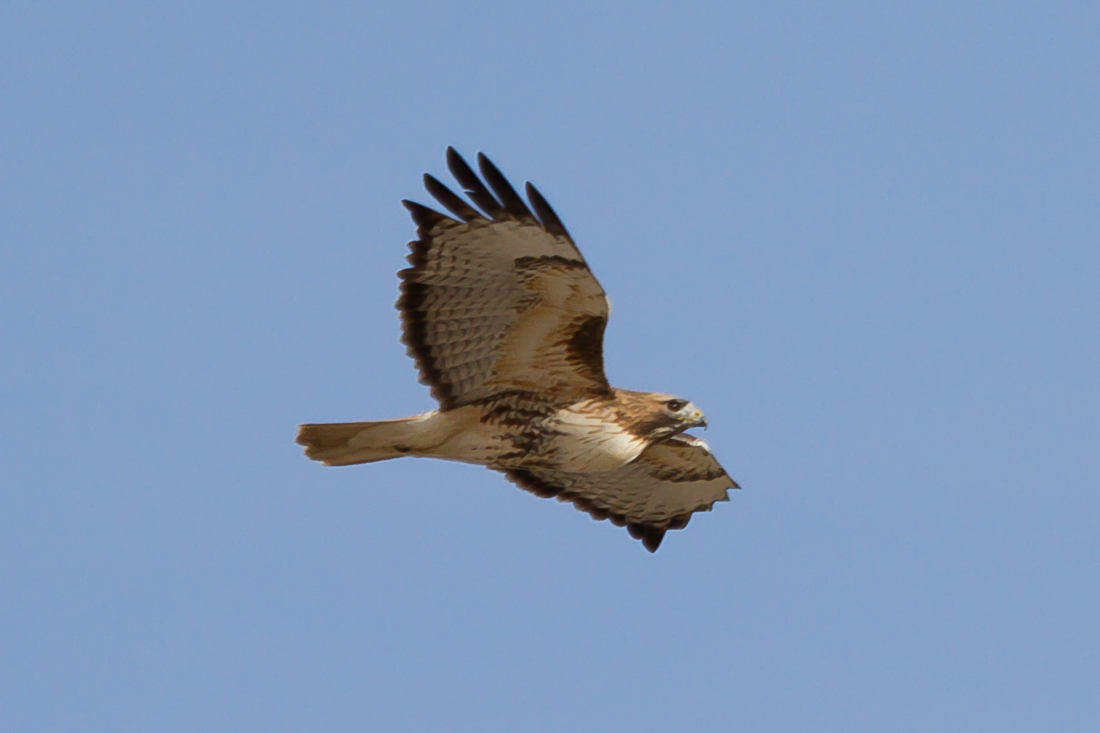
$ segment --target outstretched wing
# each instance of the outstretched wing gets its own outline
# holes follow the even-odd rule
[[[488,158],[479,153],[478,166],[492,193],[452,147],[447,150],[449,168],[480,212],[432,176],[425,175],[425,187],[455,218],[412,202],[404,202],[417,224],[419,240],[411,243],[410,268],[401,272],[401,296],[396,304],[402,314],[403,340],[417,364],[421,377],[444,410],[483,400],[503,392],[535,392],[558,403],[611,394],[603,368],[602,343],[609,310],[606,296],[556,214],[529,182],[526,189],[533,212]]]
[[[504,472],[507,478],[522,488],[542,497],[556,497],[561,501],[569,501],[598,520],[607,519],[618,526],[626,526],[633,537],[641,540],[650,553],[657,550],[667,530],[685,528],[694,512],[709,511],[715,502],[728,500],[728,489],[739,487],[715,459],[705,442],[691,436],[681,435],[649,447],[633,462],[611,472],[575,473],[536,469],[515,469]]]

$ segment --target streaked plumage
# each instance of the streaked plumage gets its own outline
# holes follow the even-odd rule
[[[604,373],[602,342],[609,312],[607,297],[555,212],[530,183],[525,187],[530,208],[486,156],[477,156],[483,181],[452,148],[447,149],[448,167],[480,212],[431,175],[424,175],[425,187],[454,217],[406,200],[420,238],[410,243],[409,268],[400,272],[403,340],[440,409],[397,421],[300,425],[298,440],[310,458],[335,466],[365,463],[408,455],[431,457],[483,465],[504,473],[513,483],[539,496],[556,496],[599,518],[624,526],[654,552],[668,529],[684,528],[692,515],[728,498],[727,491],[737,486],[713,457],[706,443],[682,431],[706,423],[701,412],[688,402],[668,395],[612,389]]]

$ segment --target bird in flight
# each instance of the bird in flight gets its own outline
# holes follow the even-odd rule
[[[707,424],[703,414],[693,403],[675,396],[611,388],[603,369],[603,337],[609,314],[608,298],[556,213],[532,184],[526,183],[527,203],[483,153],[477,157],[481,178],[453,148],[447,148],[447,164],[469,202],[428,173],[424,177],[425,188],[452,216],[410,201],[403,201],[417,226],[418,239],[410,243],[409,268],[399,272],[402,340],[440,408],[420,415],[386,421],[300,425],[297,438],[307,457],[335,467],[409,456],[429,457],[487,466],[530,493],[572,503],[595,518],[623,526],[651,552],[656,552],[667,530],[684,528],[695,511],[708,511],[738,486],[713,456],[705,442],[683,431]]]

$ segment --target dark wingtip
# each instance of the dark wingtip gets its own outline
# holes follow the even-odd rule
[[[526,183],[525,188],[529,204],[520,196],[488,156],[481,152],[476,155],[480,177],[453,146],[448,146],[446,153],[447,166],[467,197],[491,219],[510,218],[529,223],[540,224],[548,233],[570,239],[570,235],[558,215],[538,190],[530,182]],[[425,173],[425,187],[443,206],[464,221],[484,217],[437,179]]]
[[[542,195],[531,183],[527,182],[525,187],[528,198],[544,228],[550,233],[559,236],[570,238],[569,234],[561,220],[554,210]]]
[[[453,171],[453,167],[469,167],[464,157],[458,152],[454,146],[447,146],[446,158],[449,169],[450,167]]]
[[[461,155],[452,147],[448,147],[447,156],[447,162],[449,170],[462,187],[467,196],[491,218],[496,219],[506,212],[502,205],[489,191],[481,180]]]
[[[651,553],[655,553],[659,547],[664,537],[666,530],[649,525],[633,523],[627,525],[628,532],[632,537],[641,541],[644,547]]]
[[[413,201],[407,200],[402,200],[402,204],[408,209],[414,221],[418,226],[428,230],[442,221],[454,221],[453,219],[435,210]]]
[[[651,553],[655,553],[659,547],[662,541],[664,534],[663,530],[658,533],[652,533],[643,538],[642,542],[644,547]]]
[[[476,219],[483,219],[484,217],[448,187],[430,174],[424,173],[423,180],[425,189],[441,204],[460,219],[467,222]]]
[[[479,168],[483,177],[496,196],[502,203],[505,211],[514,219],[532,223],[536,223],[536,219],[526,204],[494,163],[483,153],[479,152],[477,158]]]

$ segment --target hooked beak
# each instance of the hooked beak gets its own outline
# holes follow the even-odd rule
[[[692,422],[692,427],[701,427],[705,429],[707,428],[707,422],[704,414],[700,410],[696,409],[696,414]]]

